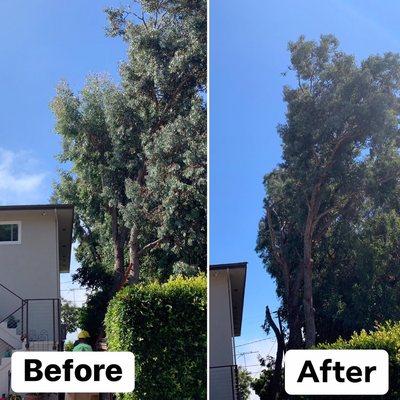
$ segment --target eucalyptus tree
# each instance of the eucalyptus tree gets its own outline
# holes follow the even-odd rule
[[[204,270],[206,262],[206,112],[204,97],[206,88],[207,66],[206,52],[207,46],[207,23],[206,0],[188,1],[176,0],[164,1],[144,0],[136,2],[139,10],[132,8],[107,9],[110,22],[108,31],[111,36],[122,36],[128,44],[128,61],[121,66],[122,86],[128,98],[128,105],[139,115],[140,123],[139,137],[142,152],[140,169],[135,179],[130,178],[126,181],[128,202],[123,208],[124,219],[129,228],[130,280],[138,281],[140,256],[143,250],[154,248],[168,242],[172,251],[177,254],[180,260]],[[147,219],[147,227],[157,227],[150,232],[143,228],[143,219]],[[152,240],[142,244],[145,234],[152,236]]]
[[[104,266],[103,262],[114,260],[113,284],[116,289],[124,277],[125,261],[124,247],[127,239],[127,228],[124,226],[120,210],[121,204],[126,204],[125,181],[126,177],[137,173],[139,143],[136,136],[132,134],[132,128],[136,122],[133,112],[125,105],[124,93],[104,77],[91,77],[79,96],[75,96],[66,83],[59,85],[52,107],[57,120],[56,131],[62,136],[63,150],[59,159],[71,167],[62,174],[60,182],[56,188],[56,198],[75,204],[76,212],[75,236],[79,243],[77,254],[83,269],[92,267],[97,264]],[[108,249],[112,255],[107,257],[104,253],[106,242],[113,247]]]
[[[114,293],[127,283],[158,279],[165,280],[175,271],[189,275],[206,269],[206,194],[207,190],[206,151],[206,81],[207,5],[205,0],[186,1],[180,0],[142,0],[132,2],[130,7],[106,10],[109,23],[107,35],[122,37],[127,47],[127,57],[120,67],[120,82],[116,84],[104,76],[91,76],[80,93],[74,93],[66,83],[60,83],[52,106],[56,119],[56,132],[61,136],[63,148],[59,158],[64,165],[54,192],[53,200],[74,203],[75,210],[74,238],[76,242],[76,256],[80,266],[74,278],[91,290],[86,307],[81,312],[81,323],[93,332],[101,333],[101,327],[107,303]]]
[[[331,35],[321,36],[320,42],[308,41],[303,37],[289,44],[292,71],[296,80],[296,87],[284,87],[284,99],[287,105],[286,122],[278,127],[283,147],[283,161],[275,170],[265,176],[264,180],[266,195],[264,202],[265,215],[260,222],[257,249],[269,272],[277,280],[277,291],[282,300],[283,314],[286,318],[289,330],[289,347],[302,347],[302,328],[304,328],[305,347],[310,348],[316,341],[315,311],[313,297],[314,260],[316,249],[332,227],[341,221],[345,221],[359,211],[359,207],[363,202],[367,179],[368,164],[375,161],[387,148],[396,147],[398,132],[400,73],[400,57],[396,54],[388,53],[382,56],[370,56],[359,64],[353,56],[340,51],[337,39]]]
[[[142,0],[132,3],[131,7],[106,10],[109,22],[107,33],[111,36],[121,36],[127,45],[127,59],[120,66],[120,82],[116,85],[104,76],[91,76],[84,88],[76,95],[65,82],[60,85],[52,105],[56,118],[56,131],[62,137],[63,148],[60,158],[65,166],[55,190],[54,200],[72,202],[76,205],[75,236],[78,243],[77,256],[81,264],[77,276],[79,281],[90,288],[115,291],[128,282],[135,283],[141,279],[140,271],[147,262],[163,265],[167,270],[162,276],[167,277],[175,263],[185,266],[190,270],[206,270],[206,106],[205,102],[206,80],[206,43],[207,37],[206,4],[204,0],[191,1],[171,0],[164,1]],[[152,279],[158,276],[148,276],[155,270],[150,266],[146,278]]]

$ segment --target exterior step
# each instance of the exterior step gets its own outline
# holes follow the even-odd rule
[[[11,333],[15,335],[17,335],[16,328],[8,328],[7,325],[7,321],[3,321],[0,325],[2,329],[6,329],[7,330]]]
[[[22,344],[21,339],[17,334],[15,328],[7,328],[7,326],[6,322],[4,322],[0,324],[0,338],[8,344],[13,348],[18,350],[22,348]]]

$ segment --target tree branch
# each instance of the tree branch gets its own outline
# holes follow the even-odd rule
[[[160,238],[146,245],[138,252],[138,256],[139,256],[143,255],[146,252],[154,248],[159,246],[165,239],[166,238]]]
[[[276,249],[280,247],[277,244],[275,232],[273,228],[273,224],[272,220],[271,209],[269,204],[266,209],[267,213],[268,225],[269,232],[271,243],[272,252],[277,262],[281,265],[284,279],[286,293],[288,299],[289,295],[290,285],[290,281],[289,268],[286,260],[283,256],[280,250]]]

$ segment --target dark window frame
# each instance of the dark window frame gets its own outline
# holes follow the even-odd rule
[[[21,221],[0,221],[0,227],[3,226],[9,226],[11,227],[10,234],[10,239],[12,240],[0,240],[0,245],[21,244]],[[15,231],[15,227],[17,227],[17,240],[14,240]]]

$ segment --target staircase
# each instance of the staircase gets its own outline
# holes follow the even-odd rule
[[[7,326],[7,322],[5,321],[1,323],[0,324],[0,340],[4,341],[14,349],[18,350],[22,348],[22,343],[21,338],[17,333],[17,329],[15,328],[8,328]]]
[[[23,298],[16,293],[5,286],[0,281],[0,396],[1,398],[4,393],[6,396],[10,394],[10,380],[11,356],[14,351],[60,351],[62,345],[60,319],[61,311],[61,303],[59,298],[39,298],[33,299],[27,298]]]
[[[0,325],[0,395],[4,394],[9,395],[9,380],[11,365],[11,355],[15,350],[19,350],[23,349],[23,343],[20,336],[16,333],[16,328],[7,328],[7,322],[2,322]]]

